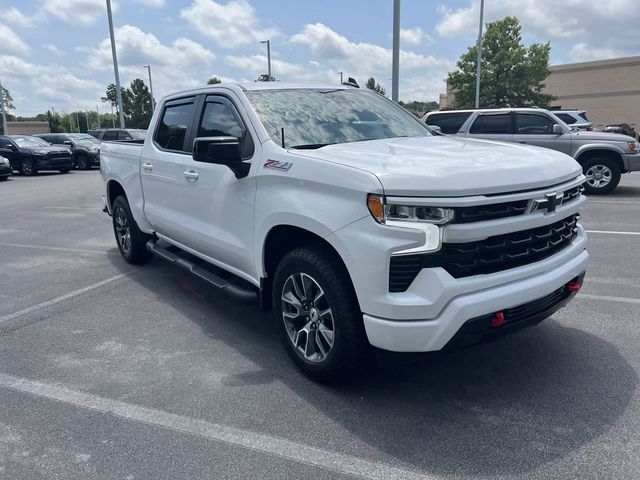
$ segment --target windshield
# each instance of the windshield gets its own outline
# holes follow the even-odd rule
[[[20,147],[33,147],[50,146],[50,144],[42,139],[37,137],[12,137],[12,140]]]
[[[278,145],[282,145],[282,129],[284,129],[284,146],[292,148],[318,148],[325,145],[388,138],[430,136],[430,131],[417,119],[403,109],[377,93],[360,90],[342,89],[331,90],[309,89],[292,89],[288,90],[262,90],[245,92],[270,136]]]
[[[85,134],[69,134],[69,138],[74,141],[75,144],[85,146],[94,146],[98,145],[102,142],[91,135]]]
[[[131,135],[133,139],[145,139],[147,130],[129,130],[129,132]]]

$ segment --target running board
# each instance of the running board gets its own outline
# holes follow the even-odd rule
[[[164,259],[224,291],[243,300],[257,300],[257,291],[250,288],[244,288],[241,286],[234,284],[210,271],[203,268],[191,261],[179,256],[167,249],[158,245],[157,240],[152,239],[147,242],[146,247],[148,251]]]

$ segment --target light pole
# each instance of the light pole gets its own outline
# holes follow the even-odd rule
[[[155,101],[153,93],[152,81],[151,72],[151,66],[149,65],[144,65],[144,66],[148,71],[149,83],[151,99],[152,111],[152,113],[155,109]]]
[[[76,120],[78,131],[79,134],[82,131],[80,130],[79,117],[78,112],[77,109],[75,113],[76,115]]]
[[[1,82],[0,83],[0,108],[2,116],[3,128],[3,135],[8,135],[8,127],[6,118],[6,114],[4,100],[4,91]]]
[[[481,0],[480,8],[480,12],[479,31],[477,45],[477,74],[476,83],[475,104],[475,108],[479,109],[480,89],[481,60],[482,58],[482,40],[483,22],[484,0]]]
[[[113,61],[116,85],[116,95],[118,106],[119,114],[120,128],[124,129],[125,127],[123,108],[119,74],[117,59],[116,47],[113,26],[111,4],[111,0],[106,0],[109,27]]]
[[[393,40],[392,63],[392,99],[395,103],[398,101],[399,85],[399,64],[400,42],[400,0],[394,0],[393,21]]]
[[[272,78],[271,71],[271,66],[270,47],[270,40],[264,40],[266,41],[261,41],[262,44],[266,43],[267,47],[268,67],[268,81],[270,82]]]
[[[343,72],[342,71],[340,72],[337,73],[340,75],[340,83],[342,86],[343,82]]]
[[[87,133],[89,130],[89,110],[87,109],[85,109],[86,121],[86,125]]]

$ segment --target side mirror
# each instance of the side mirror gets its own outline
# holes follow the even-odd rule
[[[561,125],[557,124],[554,124],[552,128],[552,133],[556,135],[560,135],[564,134],[564,130]]]
[[[441,127],[434,125],[427,125],[431,130],[438,134],[443,135],[442,130],[441,132]]]
[[[193,151],[193,157],[194,161],[225,165],[235,174],[236,178],[242,178],[248,175],[250,168],[250,164],[242,161],[240,145],[239,139],[235,137],[225,136],[219,137],[199,137],[194,140]]]
[[[13,144],[9,144],[9,149],[15,152],[16,151],[18,150],[17,146]]]
[[[72,146],[72,142],[68,140],[66,140],[62,143],[65,145]]]

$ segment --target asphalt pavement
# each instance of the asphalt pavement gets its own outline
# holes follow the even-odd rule
[[[640,477],[640,396],[637,389],[640,366],[640,174],[625,175],[613,195],[589,198],[582,219],[589,233],[590,265],[583,290],[572,303],[538,326],[489,344],[436,355],[380,355],[377,364],[354,385],[331,386],[314,383],[297,371],[281,348],[271,316],[224,295],[204,282],[157,259],[142,267],[129,266],[118,255],[109,217],[101,212],[102,183],[98,170],[24,177],[17,175],[0,184],[0,479],[237,479],[315,478],[435,479],[466,478],[579,479],[635,479]]]

